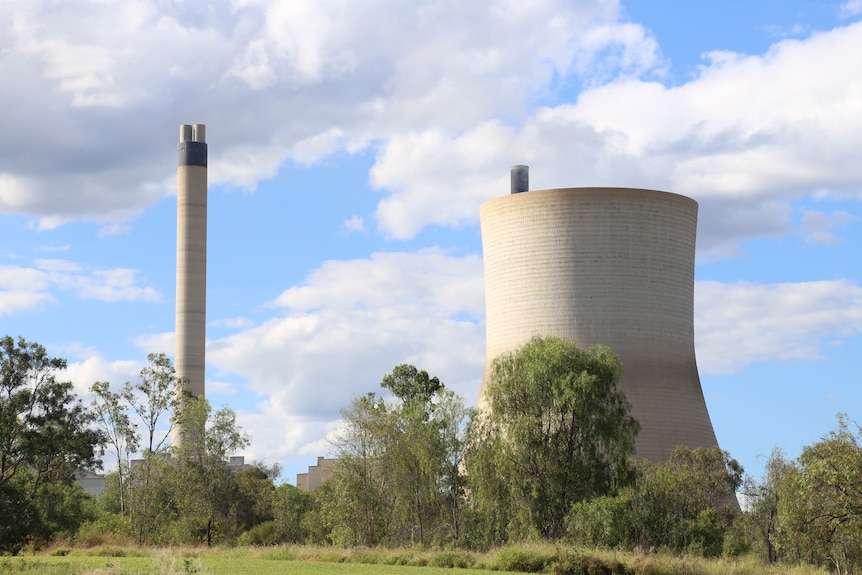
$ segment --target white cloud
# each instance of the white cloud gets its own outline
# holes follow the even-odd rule
[[[378,389],[381,378],[399,363],[412,363],[434,374],[469,402],[476,401],[484,358],[484,327],[480,320],[484,313],[481,260],[475,256],[456,257],[437,250],[426,250],[417,254],[397,253],[374,254],[370,259],[326,263],[309,275],[303,284],[284,291],[274,303],[286,313],[238,334],[209,342],[207,350],[208,362],[224,373],[233,373],[247,381],[246,387],[261,396],[258,407],[268,421],[265,441],[271,441],[273,453],[264,454],[269,458],[304,449],[334,425],[339,411],[355,395]],[[255,431],[256,415],[246,415],[241,422],[258,440]],[[272,421],[282,422],[274,431]]]
[[[165,332],[161,333],[142,335],[134,339],[132,343],[141,351],[147,354],[154,353],[164,353],[169,356],[173,356],[173,352],[175,349],[175,332]]]
[[[248,318],[242,317],[236,317],[232,318],[225,318],[209,322],[210,326],[232,329],[253,327],[254,322]]]
[[[102,238],[103,237],[123,235],[127,234],[132,230],[131,226],[127,225],[119,224],[115,223],[113,224],[107,225],[100,228],[97,233],[98,237]]]
[[[354,215],[342,223],[342,231],[347,234],[364,231],[365,227],[364,221],[360,216]]]
[[[862,0],[848,0],[842,4],[839,9],[839,13],[843,18],[848,18],[862,14]]]
[[[160,296],[154,288],[136,286],[135,281],[136,270],[122,268],[106,270],[86,269],[74,262],[60,259],[37,259],[32,268],[17,266],[0,266],[0,314],[5,314],[43,307],[47,304],[57,302],[55,292],[72,290],[81,299],[95,299],[108,302],[125,301],[160,301]]]
[[[698,365],[702,374],[732,373],[751,363],[777,360],[792,361],[821,359],[823,346],[862,333],[862,288],[847,281],[824,281],[764,285],[741,282],[731,284],[703,281],[696,284],[695,326]]]
[[[215,2],[204,8],[190,3],[152,3],[133,0],[121,3],[64,2],[62,6],[36,1],[7,3],[0,17],[0,38],[4,38],[0,75],[17,79],[3,93],[10,105],[0,110],[0,148],[11,151],[0,156],[0,211],[34,216],[37,229],[50,229],[79,218],[115,223],[129,218],[173,191],[172,162],[174,139],[164,128],[187,120],[189,102],[197,102],[204,89],[207,104],[194,110],[210,121],[211,160],[210,181],[254,190],[259,181],[274,176],[285,162],[312,163],[342,149],[351,153],[434,128],[463,132],[499,114],[514,118],[547,92],[550,80],[575,75],[586,83],[650,73],[663,67],[654,39],[642,26],[621,22],[618,2],[549,0],[528,3],[400,2],[381,0],[360,4],[336,0],[284,2]]]
[[[372,182],[390,193],[378,206],[377,215],[381,230],[397,237],[411,237],[427,224],[454,226],[475,222],[481,201],[507,193],[506,170],[511,163],[531,164],[531,189],[604,185],[664,189],[693,197],[701,203],[699,249],[704,252],[731,254],[742,239],[791,232],[790,203],[806,195],[859,196],[862,165],[855,159],[862,144],[862,81],[853,71],[862,68],[862,22],[799,40],[787,40],[774,45],[766,55],[754,56],[716,52],[708,55],[696,79],[674,88],[636,79],[624,79],[581,92],[576,103],[545,108],[510,126],[492,120],[463,130],[432,129],[388,139],[372,171]]]
[[[113,391],[117,392],[125,382],[130,381],[134,382],[138,377],[143,364],[139,362],[130,360],[108,361],[95,352],[90,352],[83,355],[79,361],[68,362],[65,370],[60,371],[57,375],[57,380],[73,382],[76,392],[83,398],[91,398],[90,388],[96,381],[106,381],[110,383]]]

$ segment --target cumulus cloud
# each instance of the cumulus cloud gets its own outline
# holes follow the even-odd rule
[[[98,352],[81,350],[78,361],[67,362],[67,368],[57,374],[57,379],[61,381],[72,381],[79,396],[86,398],[92,397],[90,390],[91,385],[98,381],[106,381],[110,383],[113,391],[118,392],[125,382],[130,381],[134,382],[138,377],[143,366],[139,361],[128,360],[106,361]]]
[[[766,54],[750,56],[723,52],[708,53],[697,77],[676,88],[635,78],[617,80],[581,92],[576,102],[541,109],[510,125],[491,120],[464,130],[431,129],[386,140],[372,172],[372,183],[390,192],[377,208],[379,227],[396,237],[411,237],[426,224],[455,226],[474,222],[481,201],[505,193],[506,168],[513,163],[531,164],[531,189],[599,185],[657,188],[689,195],[701,203],[700,251],[729,255],[743,239],[791,232],[791,202],[805,196],[859,197],[862,165],[854,159],[862,143],[862,108],[858,99],[862,84],[854,70],[862,67],[862,22],[802,39],[778,42]]]
[[[123,301],[160,301],[160,296],[154,288],[137,286],[135,282],[136,271],[129,269],[113,269],[105,270],[85,268],[71,261],[58,259],[40,259],[35,261],[33,267],[0,265],[0,314],[7,314],[40,308],[58,301],[56,294],[61,291],[72,291],[80,298],[110,302]]]
[[[848,0],[839,6],[839,13],[842,17],[847,18],[853,17],[862,14],[862,0]]]
[[[768,284],[755,284],[747,282],[725,283],[707,281],[697,283],[695,293],[695,324],[698,365],[701,373],[712,374],[733,373],[751,363],[776,360],[793,361],[821,359],[824,345],[838,343],[843,339],[862,333],[862,288],[847,281],[820,281],[800,283]]]
[[[354,396],[377,390],[382,377],[399,363],[412,363],[440,377],[446,385],[472,402],[476,400],[484,358],[484,309],[481,259],[475,255],[457,256],[433,248],[416,253],[377,253],[367,259],[327,262],[307,276],[304,282],[283,292],[272,304],[284,314],[235,335],[209,342],[207,354],[209,364],[247,380],[246,387],[259,395],[259,414],[241,414],[241,422],[255,437],[271,443],[269,458],[319,447],[316,442],[333,428],[339,411]],[[263,434],[255,433],[256,421],[267,429]]]
[[[5,87],[4,96],[10,104],[0,109],[0,211],[32,216],[37,229],[49,229],[79,218],[118,223],[173,192],[175,126],[181,122],[210,121],[210,182],[253,190],[261,179],[273,177],[287,160],[308,165],[338,151],[354,152],[436,127],[457,131],[468,130],[499,114],[515,118],[544,96],[554,78],[574,77],[591,84],[657,72],[664,66],[653,37],[641,25],[621,21],[619,3],[591,0],[530,3],[396,2],[384,0],[361,4],[333,0],[284,2],[215,2],[205,9],[185,3],[153,3],[136,0],[120,3],[65,2],[61,7],[40,0],[7,2],[0,17],[1,75],[17,80]]]

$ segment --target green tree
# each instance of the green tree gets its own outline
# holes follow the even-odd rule
[[[214,412],[204,397],[187,397],[182,403],[182,408],[177,420],[183,426],[183,443],[173,454],[178,480],[177,486],[181,510],[181,515],[194,532],[196,526],[201,525],[207,546],[212,546],[214,531],[218,523],[224,523],[230,517],[231,503],[237,498],[237,483],[232,471],[228,466],[228,457],[247,447],[250,441],[248,437],[236,423],[236,415],[230,408],[224,407]]]
[[[784,499],[794,495],[787,490],[792,489],[791,478],[799,471],[794,463],[786,459],[780,450],[774,449],[766,464],[764,477],[759,483],[749,478],[745,482],[744,492],[750,501],[750,509],[744,519],[744,525],[754,532],[750,535],[755,543],[762,547],[766,560],[772,564],[780,560],[783,544],[782,540],[786,535],[779,513],[782,508],[786,507]]]
[[[71,382],[56,382],[56,372],[67,365],[64,359],[50,357],[42,345],[6,336],[0,339],[0,509],[0,551],[15,551],[31,537],[45,537],[53,522],[44,513],[48,511],[59,512],[63,509],[39,507],[39,494],[69,492],[69,498],[64,495],[59,500],[65,503],[83,494],[65,489],[61,485],[69,486],[77,470],[100,467],[98,455],[105,440],[104,434],[92,427],[94,416],[74,395]]]
[[[385,375],[381,383],[381,387],[388,389],[405,404],[416,401],[424,405],[429,403],[431,399],[443,386],[437,377],[432,377],[424,370],[419,370],[415,366],[407,364],[400,364],[394,368],[392,373]]]
[[[799,458],[799,472],[795,479],[796,498],[786,503],[784,511],[797,535],[795,545],[798,555],[821,564],[831,564],[839,573],[862,569],[862,472],[862,427],[849,421],[847,415],[839,414],[838,419],[838,428],[813,445],[804,447]]]
[[[325,489],[321,494],[321,514],[335,544],[373,546],[382,542],[387,534],[385,530],[391,502],[388,496],[389,480],[383,461],[393,429],[391,414],[385,402],[373,392],[353,399],[349,406],[341,410],[342,430],[335,442],[338,453],[338,460],[334,466],[332,478],[324,485]]]
[[[95,397],[91,405],[96,417],[96,422],[98,426],[106,435],[108,442],[113,449],[118,463],[119,495],[120,514],[124,515],[126,511],[126,499],[128,475],[128,462],[129,454],[137,450],[140,438],[138,433],[127,412],[127,406],[124,394],[112,392],[109,382],[95,382],[90,388]]]
[[[681,447],[676,449],[666,463],[639,462],[637,477],[633,484],[622,489],[618,495],[579,502],[573,506],[566,520],[569,534],[577,541],[585,544],[618,547],[664,548],[677,552],[694,552],[715,557],[722,553],[725,535],[738,514],[738,508],[731,498],[741,482],[742,469],[736,461],[717,447],[691,450]]]
[[[159,535],[176,503],[164,490],[164,485],[151,488],[151,484],[156,478],[163,484],[172,475],[172,470],[165,467],[168,456],[168,441],[174,421],[172,416],[177,410],[178,402],[176,391],[182,382],[176,376],[171,360],[163,353],[150,353],[148,357],[148,364],[141,370],[139,379],[135,383],[126,382],[121,393],[122,400],[135,412],[146,431],[143,448],[143,462],[130,470],[130,477],[135,486],[130,493],[134,496],[132,522],[140,544]]]
[[[307,514],[311,511],[314,504],[314,497],[310,492],[301,490],[291,484],[281,484],[275,488],[272,499],[272,508],[279,541],[286,543],[297,544],[307,543],[310,537],[309,526],[306,520]]]
[[[174,420],[168,416],[177,411],[178,401],[176,391],[183,383],[175,374],[175,370],[169,357],[162,353],[150,353],[148,357],[148,365],[141,369],[139,380],[134,384],[126,381],[122,393],[123,398],[137,414],[146,429],[146,443],[144,447],[147,453],[160,453],[167,449],[167,441],[171,434]],[[160,430],[160,425],[164,423],[167,416],[168,427]]]
[[[356,399],[342,411],[343,431],[337,443],[339,458],[329,487],[321,496],[321,511],[331,528],[333,540],[339,543],[371,545],[382,544],[396,545],[412,543],[423,545],[457,543],[461,531],[463,487],[458,468],[464,450],[466,422],[472,412],[464,406],[463,400],[449,390],[435,377],[410,365],[398,366],[382,380],[381,387],[392,391],[394,398],[386,401],[372,392]]]
[[[237,528],[241,531],[246,531],[261,523],[274,520],[273,501],[276,489],[273,480],[280,472],[280,468],[277,464],[273,466],[267,466],[259,464],[250,466],[235,473],[234,477],[237,487],[237,497],[232,503],[232,512]]]
[[[633,453],[638,424],[629,414],[630,405],[616,385],[623,371],[619,359],[605,346],[593,346],[585,351],[572,340],[536,337],[519,349],[496,358],[492,364],[488,390],[489,408],[474,428],[466,457],[466,469],[475,497],[495,497],[492,501],[476,501],[476,506],[497,517],[496,524],[506,523],[511,535],[556,538],[565,533],[565,516],[575,502],[613,493],[632,478],[632,469],[628,459]]]

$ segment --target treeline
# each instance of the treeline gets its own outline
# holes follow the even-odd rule
[[[114,392],[106,382],[93,385],[95,401],[87,407],[71,395],[71,385],[55,382],[52,373],[65,364],[47,356],[39,345],[3,339],[1,400],[0,551],[13,552],[28,544],[45,544],[58,537],[87,546],[100,543],[269,545],[284,543],[327,545],[483,549],[531,539],[608,548],[656,550],[716,557],[757,554],[766,562],[811,563],[850,573],[862,570],[862,428],[841,416],[837,429],[791,461],[774,452],[762,480],[745,479],[738,463],[720,449],[677,449],[663,465],[633,458],[638,425],[616,384],[623,370],[617,357],[606,347],[578,348],[574,342],[540,337],[493,362],[487,409],[477,413],[435,377],[410,365],[399,365],[380,382],[383,390],[356,397],[342,411],[343,427],[335,442],[338,459],[328,480],[312,493],[276,481],[279,469],[261,464],[232,469],[226,461],[249,443],[229,409],[213,411],[205,401],[190,398],[178,403],[173,392],[177,382],[168,358],[154,354],[138,380]],[[96,464],[99,445],[109,446],[121,463],[98,499],[87,498],[72,481],[75,470]],[[168,448],[170,422],[183,424],[183,445]],[[121,462],[140,448],[145,457],[129,469]],[[739,489],[746,496],[742,511],[734,498]],[[143,423],[140,436],[132,419]]]

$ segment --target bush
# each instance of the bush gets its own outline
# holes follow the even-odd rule
[[[449,568],[471,568],[475,563],[475,559],[468,553],[460,551],[450,551],[441,552],[434,556],[430,562],[430,566]]]
[[[255,526],[242,534],[238,539],[237,544],[247,546],[271,546],[280,543],[278,535],[278,529],[275,521],[266,521]]]
[[[557,553],[553,551],[544,550],[537,548],[513,547],[508,547],[501,550],[499,554],[495,565],[492,566],[492,569],[533,573],[538,573],[543,571],[548,567],[557,562],[558,558]]]

